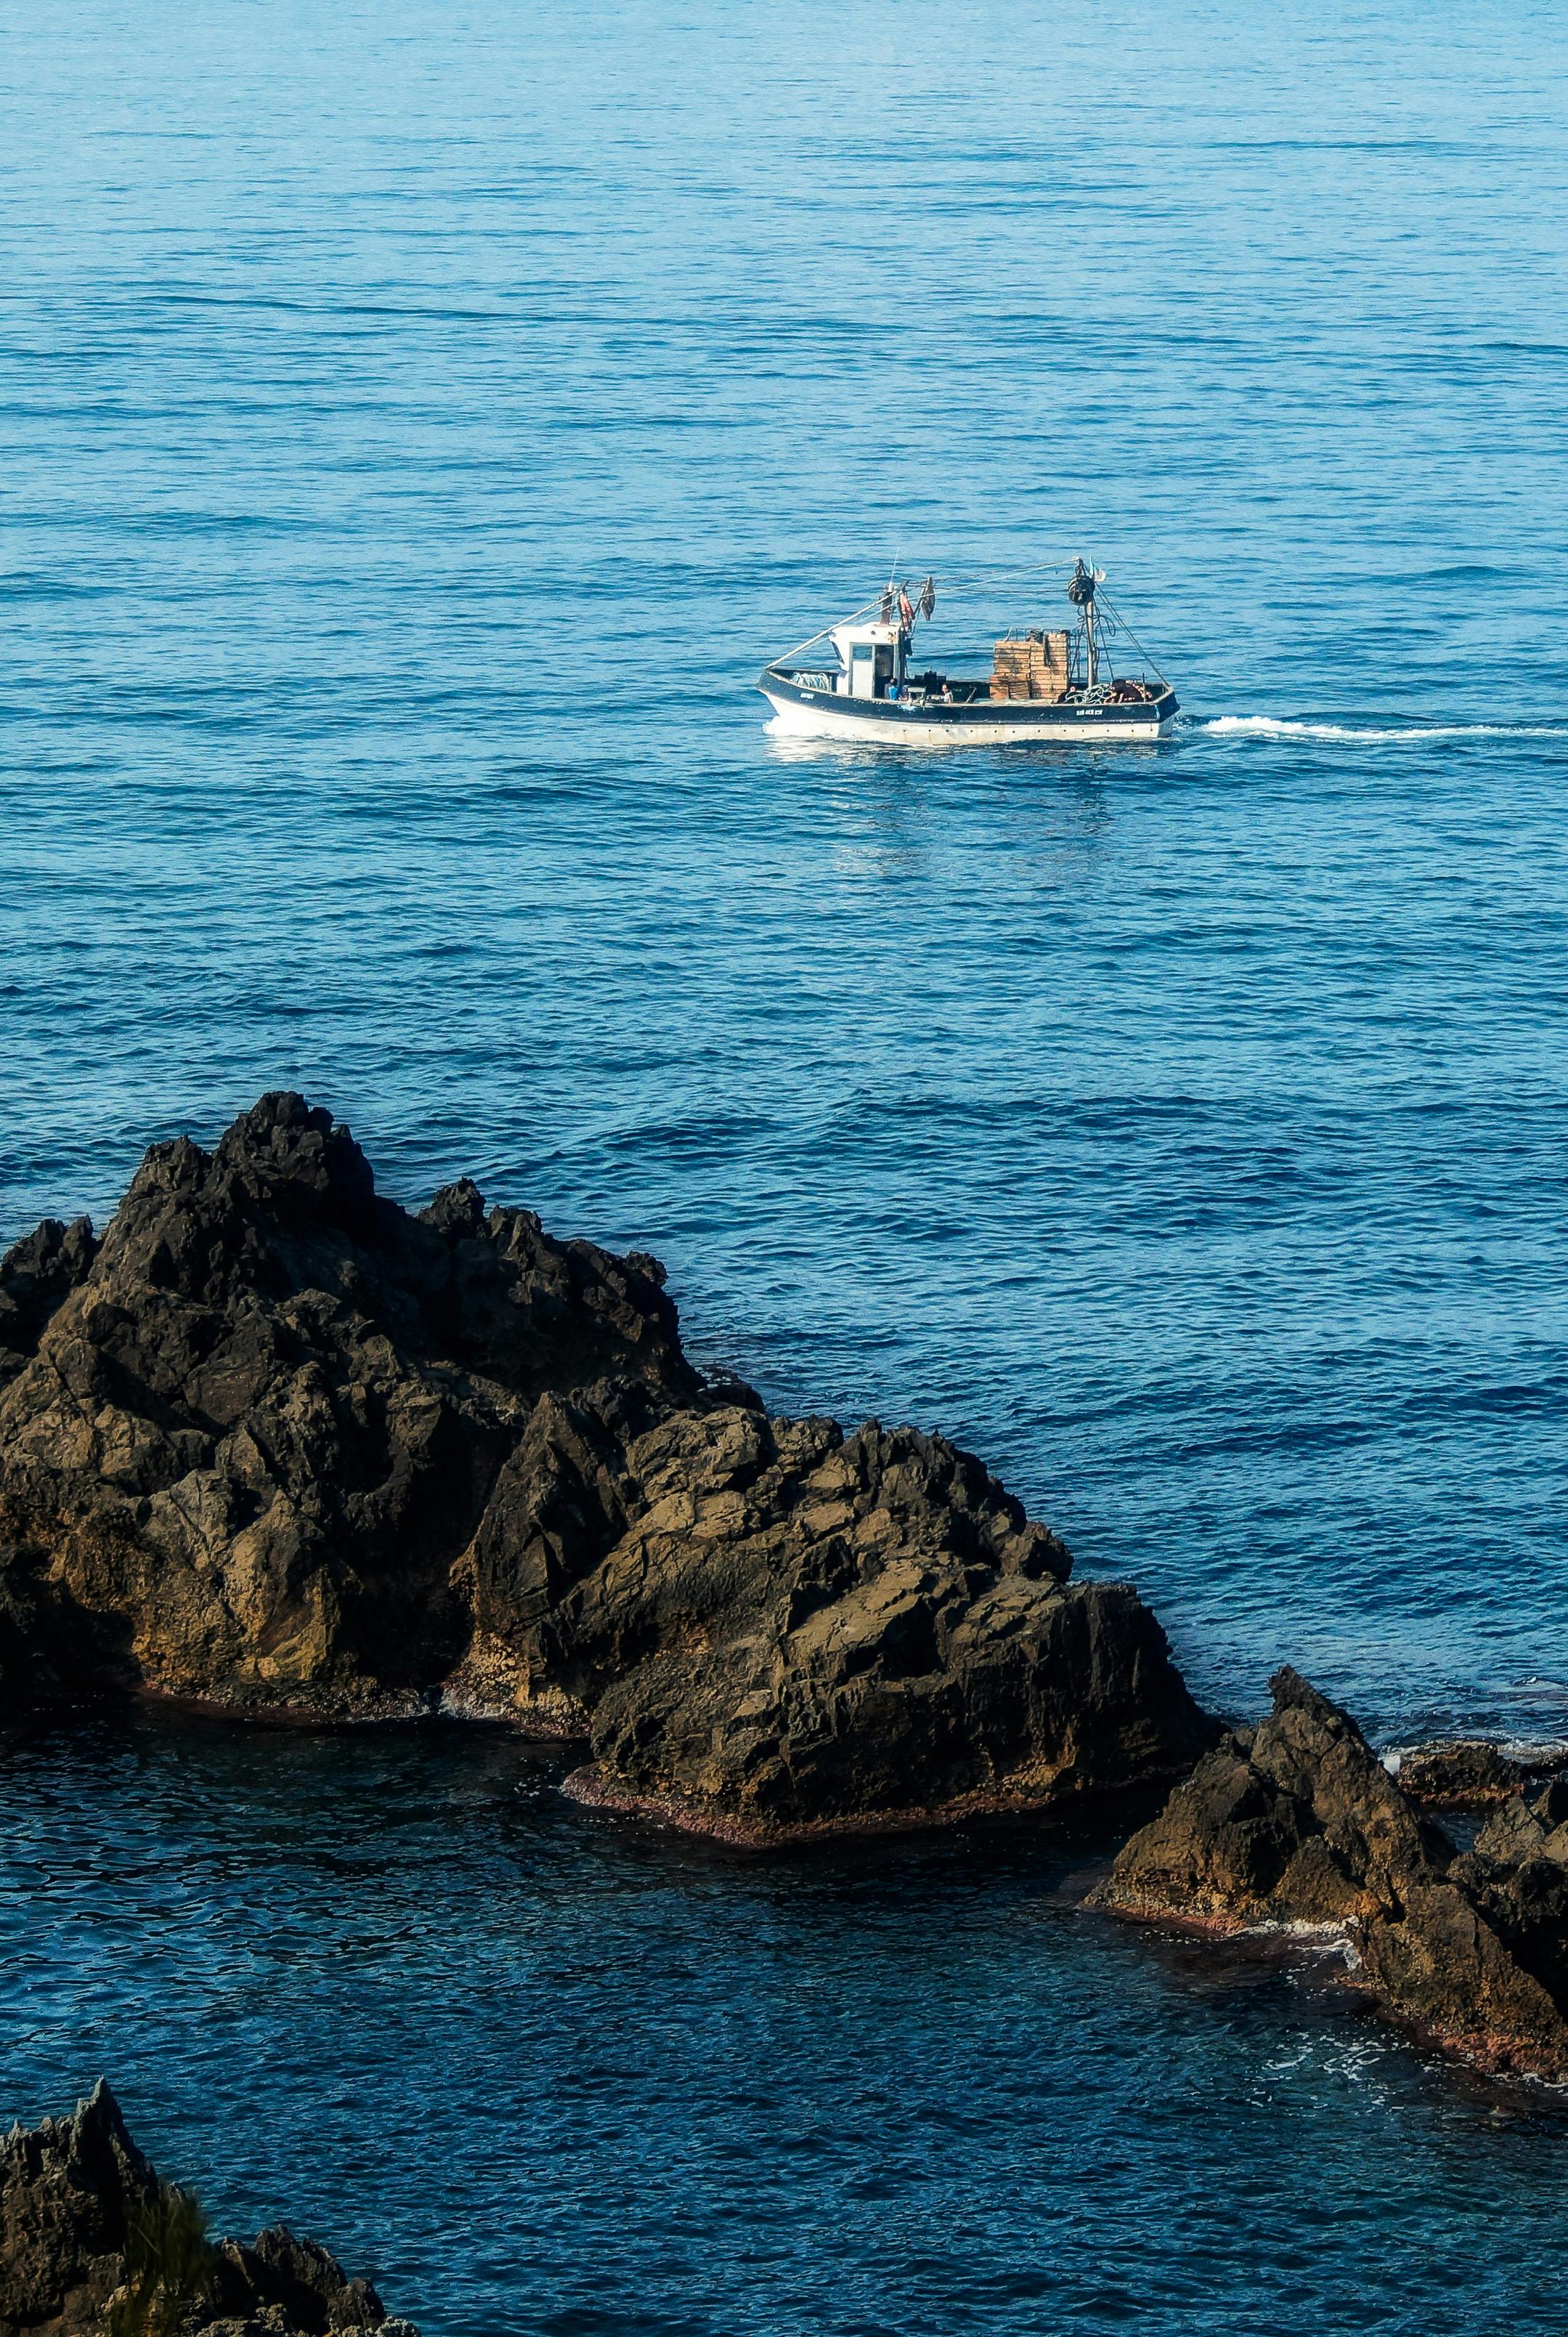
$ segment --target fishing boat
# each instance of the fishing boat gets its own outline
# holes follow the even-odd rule
[[[914,663],[915,629],[935,614],[934,581],[892,582],[853,615],[823,629],[765,667],[757,685],[774,710],[774,728],[785,733],[873,744],[1000,745],[1157,739],[1170,728],[1179,709],[1174,693],[1101,592],[1105,572],[1078,559],[1065,589],[1075,616],[1067,627],[1016,629],[995,642],[990,673],[965,679]],[[1138,670],[1117,671],[1131,651]]]

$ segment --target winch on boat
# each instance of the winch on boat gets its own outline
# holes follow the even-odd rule
[[[911,653],[917,624],[931,620],[936,608],[935,581],[890,582],[877,597],[850,617],[823,630],[765,667],[757,684],[774,709],[776,729],[797,734],[876,743],[965,745],[1156,739],[1169,728],[1179,709],[1174,691],[1100,590],[1105,572],[1079,559],[1067,577],[1066,594],[1075,617],[1066,628],[1014,629],[995,642],[990,673],[965,678],[914,665]],[[1139,661],[1137,671],[1116,672],[1114,659],[1131,650]]]

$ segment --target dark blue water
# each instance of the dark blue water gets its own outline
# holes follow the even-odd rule
[[[1558,2330],[1568,2324],[1561,2114],[1431,2066],[1328,1983],[1123,1929],[1076,1905],[1101,1843],[982,1832],[827,1857],[749,1863],[581,1814],[554,1789],[560,1764],[501,1737],[298,1741],[208,1728],[39,1743],[0,1775],[7,2108],[56,2100],[68,2072],[110,2065],[138,2134],[231,2226],[281,2213],[377,2271],[387,2296],[438,2337],[951,2336],[953,2332],[1190,2331],[1251,2337]]]
[[[696,1353],[740,1366],[776,1404],[937,1423],[982,1451],[1096,1572],[1132,1576],[1158,1607],[1201,1693],[1246,1709],[1288,1657],[1393,1738],[1435,1725],[1568,1730],[1565,917],[1568,105],[1554,11],[1107,5],[1091,14],[905,6],[159,5],[19,15],[0,90],[0,378],[8,458],[0,662],[5,886],[0,1230],[112,1203],[149,1139],[216,1129],[266,1086],[297,1084],[350,1120],[400,1197],[466,1171],[563,1228],[663,1254]],[[180,1736],[32,1755],[8,1775],[18,1947],[0,2009],[19,2045],[4,2105],[35,2114],[107,2067],[161,2146],[243,2219],[273,2205],[379,2250],[439,2337],[575,2326],[761,2331],[1054,2327],[1486,2329],[1532,2313],[1559,2144],[1528,2122],[1503,2129],[1341,2006],[1070,1918],[1057,1850],[956,1843],[859,1866],[744,1869],[593,1830],[510,1747],[256,1747]],[[1189,720],[1165,745],[1110,755],[807,753],[768,738],[755,669],[903,563],[944,587],[931,650],[951,661],[1057,602],[946,581],[1084,552],[1175,680]]]

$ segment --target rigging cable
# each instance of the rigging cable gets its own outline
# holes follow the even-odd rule
[[[944,575],[943,592],[961,592],[991,583],[1024,581],[1031,577],[1072,573],[1077,563],[1057,561],[1025,568],[1008,568],[959,575],[956,579]],[[908,589],[910,580],[905,579],[901,588],[892,582],[851,613],[823,627],[793,648],[769,660],[770,665],[780,666],[826,639],[837,627],[852,623],[885,608],[891,592]],[[1167,679],[1114,606],[1102,594],[1096,593],[1096,602],[1162,682]]]

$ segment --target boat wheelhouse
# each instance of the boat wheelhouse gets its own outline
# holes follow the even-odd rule
[[[911,655],[916,626],[932,616],[937,602],[934,582],[891,583],[854,615],[823,630],[765,668],[757,685],[775,711],[774,728],[784,733],[877,744],[1007,744],[1154,740],[1167,732],[1179,710],[1174,693],[1099,590],[1105,573],[1078,561],[1066,580],[1066,595],[1075,615],[1068,627],[1014,630],[995,642],[990,673],[963,678],[916,665]],[[1140,661],[1137,671],[1116,672],[1112,648],[1125,643]]]

